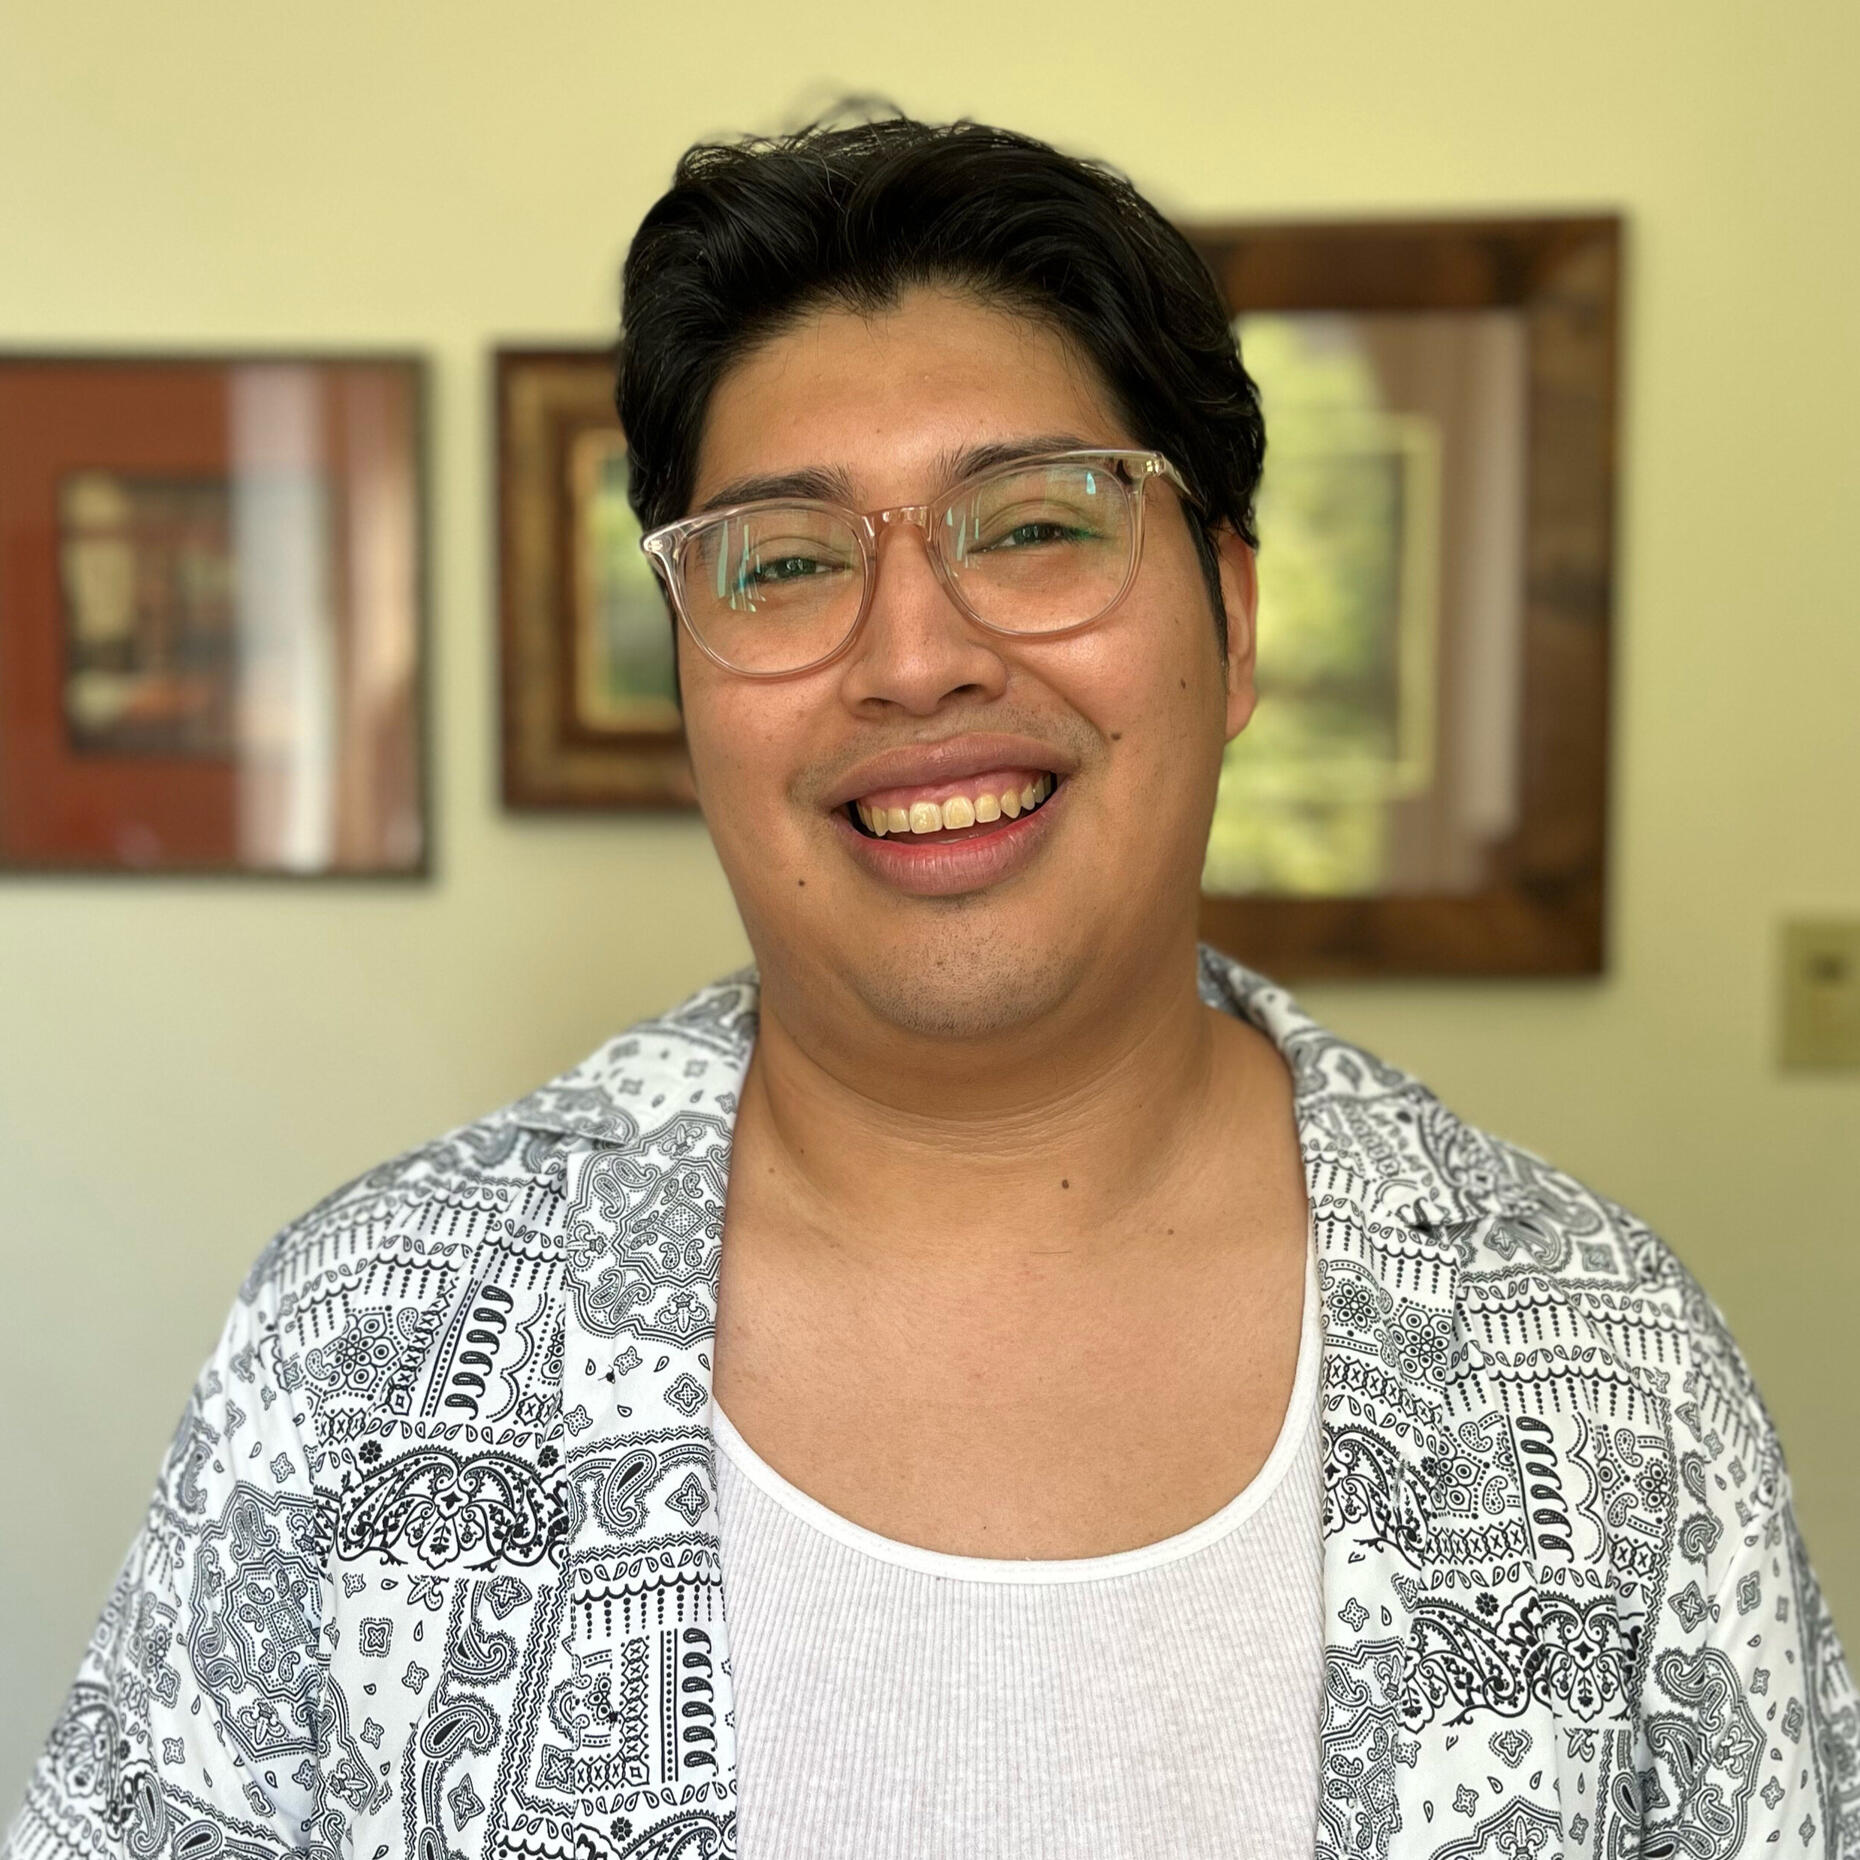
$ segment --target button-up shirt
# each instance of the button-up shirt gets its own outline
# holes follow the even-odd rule
[[[356,1179],[282,1232],[258,1259],[183,1416],[148,1511],[7,1839],[14,1860],[245,1860],[297,1851],[350,1860],[719,1860],[736,1852],[733,1697],[709,1410],[716,1286],[734,1114],[756,1034],[757,984],[749,973],[708,988],[521,1101]],[[1290,1066],[1316,1240],[1321,1310],[1323,1698],[1314,1854],[1350,1860],[1860,1854],[1860,1703],[1796,1528],[1777,1436],[1720,1314],[1668,1248],[1631,1215],[1545,1163],[1460,1121],[1411,1078],[1323,1030],[1267,981],[1204,949],[1202,996],[1267,1033]]]

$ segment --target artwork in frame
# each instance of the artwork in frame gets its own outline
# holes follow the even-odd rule
[[[1188,230],[1223,290],[1264,406],[1269,446],[1259,500],[1258,711],[1226,755],[1204,877],[1203,931],[1209,940],[1283,976],[1599,973],[1604,957],[1608,694],[1621,230],[1613,216],[1447,222],[1290,225]]]
[[[695,798],[677,703],[672,626],[626,496],[625,443],[613,410],[613,357],[610,348],[503,348],[496,355],[502,688],[502,788],[506,804],[515,808],[691,808]]]
[[[0,355],[0,871],[409,876],[428,869],[423,740],[423,364],[409,357]]]

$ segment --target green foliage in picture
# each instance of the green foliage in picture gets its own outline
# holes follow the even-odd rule
[[[1438,519],[1438,440],[1431,421],[1387,409],[1376,373],[1347,316],[1259,314],[1238,320],[1243,354],[1261,389],[1270,443],[1260,497],[1259,705],[1253,721],[1227,750],[1203,885],[1212,893],[1353,894],[1377,891],[1386,872],[1387,802],[1425,786],[1431,774],[1431,699]]]
[[[577,530],[582,552],[581,577],[578,708],[585,721],[606,728],[661,729],[677,725],[673,637],[667,610],[649,561],[639,547],[640,529],[627,498],[627,468],[624,444],[617,432],[596,431],[581,436],[576,460]]]

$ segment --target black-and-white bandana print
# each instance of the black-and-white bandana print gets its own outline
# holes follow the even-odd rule
[[[707,989],[512,1107],[360,1177],[282,1233],[258,1260],[186,1411],[148,1513],[8,1838],[16,1860],[243,1860],[298,1851],[371,1860],[717,1860],[736,1851],[733,1719],[707,1408],[715,1283],[733,1119],[755,1032],[756,983],[746,974]],[[1860,1854],[1860,1704],[1796,1531],[1776,1436],[1719,1314],[1664,1245],[1630,1216],[1561,1173],[1457,1120],[1411,1079],[1320,1029],[1268,982],[1204,950],[1203,995],[1267,1031],[1291,1063],[1319,1251],[1323,1328],[1325,1675],[1316,1854],[1350,1860]]]

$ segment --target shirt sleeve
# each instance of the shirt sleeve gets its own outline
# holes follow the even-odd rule
[[[1691,1583],[1667,1602],[1675,1633],[1654,1655],[1643,1732],[1653,1767],[1644,1782],[1647,1833],[1683,1852],[1811,1856],[1813,1860],[1860,1860],[1860,1701],[1794,1518],[1788,1478],[1778,1451],[1753,1491],[1734,1499],[1711,1592]]]
[[[1749,1701],[1760,1724],[1773,1774],[1757,1797],[1768,1813],[1748,1850],[1825,1852],[1834,1860],[1860,1860],[1860,1697],[1794,1516],[1787,1473],[1782,1474],[1774,1510],[1746,1539],[1744,1550],[1717,1598],[1718,1639],[1728,1645],[1750,1687]]]
[[[255,1858],[310,1846],[319,1796],[317,1755],[327,1677],[325,1646],[327,1529],[312,1486],[303,1422],[281,1371],[276,1322],[261,1280],[242,1293],[190,1397],[159,1477],[145,1521],[128,1554],[3,1846],[5,1860],[73,1860],[97,1854],[147,1860],[166,1853]]]

